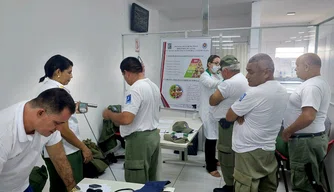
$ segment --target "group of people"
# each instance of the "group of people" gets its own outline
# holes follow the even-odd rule
[[[216,167],[220,165],[226,185],[221,188],[216,188],[213,192],[228,191],[247,192],[263,191],[268,192],[277,190],[277,163],[275,157],[275,141],[279,134],[282,121],[284,119],[284,129],[281,134],[282,139],[288,143],[292,186],[294,191],[313,191],[303,166],[310,162],[312,166],[312,172],[316,182],[321,183],[321,163],[326,153],[328,139],[325,130],[324,122],[326,118],[331,96],[329,85],[320,75],[321,61],[316,54],[308,53],[299,57],[296,62],[296,72],[298,77],[304,81],[290,96],[282,85],[274,79],[275,66],[273,60],[266,54],[261,53],[250,58],[246,67],[247,73],[246,77],[240,73],[240,63],[234,56],[228,55],[222,58],[216,55],[209,56],[206,70],[202,73],[199,80],[202,90],[200,106],[200,116],[204,124],[205,144],[205,158],[207,171],[213,176],[221,177]],[[81,140],[75,113],[79,113],[78,108],[79,102],[74,101],[65,85],[71,81],[73,63],[64,56],[56,55],[48,60],[44,67],[45,74],[40,80],[43,84],[35,99],[18,103],[0,111],[0,191],[18,191],[31,192],[29,185],[29,174],[42,154],[50,176],[50,191],[71,191],[83,177],[83,164],[92,160],[92,153]],[[124,168],[126,181],[140,183],[157,180],[160,137],[157,129],[159,120],[160,92],[158,86],[145,77],[143,65],[137,58],[129,57],[121,62],[120,69],[125,81],[131,86],[124,98],[124,104],[121,114],[105,108],[102,115],[104,119],[109,119],[120,126],[121,136],[126,139]],[[216,145],[218,150],[218,161],[216,157]]]
[[[92,153],[81,140],[78,125],[75,113],[80,113],[78,109],[80,102],[75,102],[71,96],[69,91],[65,86],[71,81],[73,63],[66,57],[59,55],[55,55],[48,60],[44,67],[45,74],[40,80],[41,86],[36,98],[18,103],[0,111],[0,191],[18,191],[29,192],[33,191],[29,184],[29,175],[42,154],[50,177],[50,191],[60,192],[65,191],[75,191],[75,185],[83,179],[83,163],[87,163],[92,160]],[[160,136],[157,130],[160,99],[160,92],[157,86],[147,78],[145,78],[143,65],[137,58],[129,57],[122,61],[120,69],[126,82],[131,86],[124,100],[124,105],[121,113],[116,113],[106,108],[102,113],[103,118],[112,120],[115,124],[120,125],[121,136],[126,139],[126,150],[124,167],[126,181],[140,183],[157,180],[157,169],[159,153]]]
[[[321,66],[321,60],[317,54],[307,53],[297,58],[296,65],[297,76],[304,81],[290,96],[284,87],[274,79],[275,64],[268,54],[259,53],[250,58],[246,67],[247,73],[246,77],[240,73],[240,63],[234,56],[228,55],[222,58],[216,55],[209,56],[207,70],[200,76],[201,91],[200,116],[203,121],[205,140],[205,153],[206,169],[212,176],[221,177],[216,168],[220,164],[225,184],[222,188],[215,188],[213,192],[239,192],[276,191],[278,186],[277,173],[278,164],[275,157],[276,141],[277,137],[281,137],[284,141],[288,143],[292,190],[297,191],[314,191],[305,169],[305,164],[310,163],[312,168],[312,173],[317,183],[321,186],[322,163],[326,153],[328,140],[324,124],[329,106],[331,94],[329,85],[321,76],[320,72]],[[285,128],[279,136],[283,120]],[[217,144],[218,160],[215,158]],[[218,75],[219,67],[221,71]]]

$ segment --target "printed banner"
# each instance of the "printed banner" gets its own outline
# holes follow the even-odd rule
[[[164,106],[169,108],[191,110],[196,110],[200,99],[200,93],[199,78],[202,72],[205,70],[208,57],[210,56],[211,42],[211,38],[197,38],[195,39],[162,39],[161,46],[162,44],[162,71],[160,89]]]

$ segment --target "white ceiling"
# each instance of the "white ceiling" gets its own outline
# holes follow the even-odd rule
[[[265,26],[269,25],[292,24],[306,24],[313,21],[326,14],[333,12],[334,16],[334,0],[261,0],[261,25]],[[174,20],[178,20],[196,18],[200,19],[202,15],[201,10],[202,4],[202,0],[137,0],[141,3],[158,10],[169,19]],[[209,0],[210,6],[209,14],[211,19],[218,18],[223,18],[226,16],[230,17],[244,15],[251,15],[251,4],[253,0]],[[286,12],[296,12],[296,16],[287,16]],[[249,27],[248,25],[243,27]]]

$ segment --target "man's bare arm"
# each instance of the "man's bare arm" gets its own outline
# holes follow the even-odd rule
[[[104,119],[109,119],[113,121],[116,125],[127,125],[132,123],[135,117],[135,115],[129,112],[116,113],[109,110],[110,109],[105,109],[102,116],[103,116]]]
[[[51,146],[46,146],[47,151],[54,166],[57,172],[62,179],[68,191],[71,191],[76,185],[76,183],[73,176],[72,169],[72,168],[67,158],[61,141],[56,144]]]
[[[209,99],[209,103],[211,106],[215,106],[217,105],[224,100],[224,98],[220,91],[217,89],[216,90],[212,95],[211,95]]]
[[[304,107],[303,106],[301,115],[297,118],[295,122],[291,124],[288,128],[284,129],[282,136],[282,137],[284,141],[288,141],[291,136],[291,135],[300,130],[303,129],[308,126],[313,122],[316,117],[316,115],[317,111],[312,107]]]

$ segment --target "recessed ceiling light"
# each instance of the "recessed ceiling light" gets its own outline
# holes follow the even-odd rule
[[[289,16],[293,16],[296,15],[296,12],[287,12],[288,17]]]

